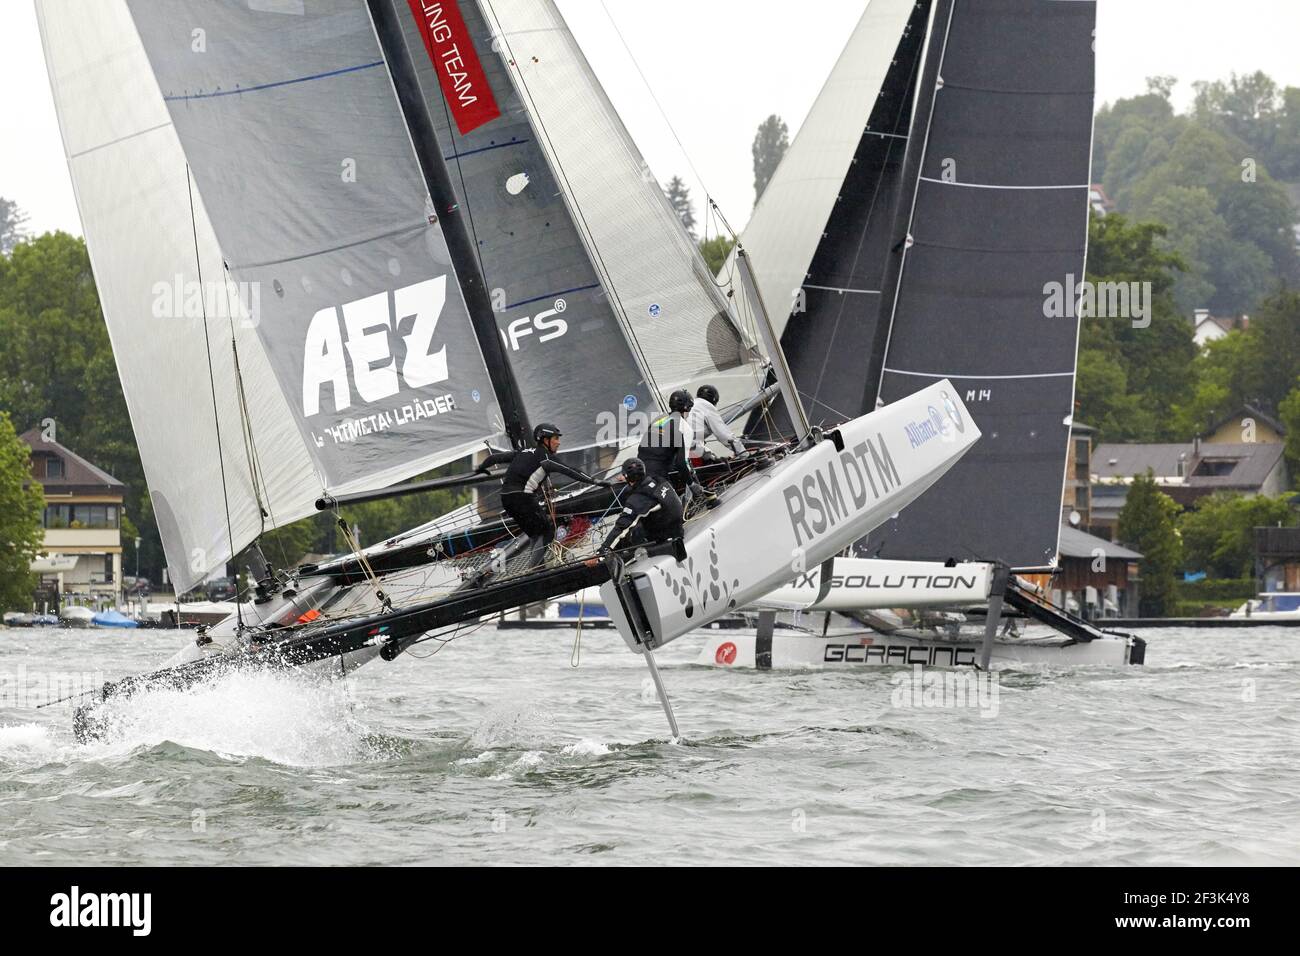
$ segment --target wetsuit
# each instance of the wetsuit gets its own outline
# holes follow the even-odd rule
[[[657,543],[680,537],[684,534],[682,502],[667,479],[648,476],[634,486],[630,486],[619,495],[623,508],[613,528],[601,546],[601,550],[615,549],[650,543]]]
[[[547,484],[551,475],[558,474],[584,483],[608,487],[610,483],[590,477],[560,462],[543,446],[539,445],[531,449],[517,452],[502,452],[491,454],[477,469],[483,472],[495,465],[510,462],[502,480],[501,499],[503,509],[534,543],[531,567],[540,564],[545,555],[545,548],[555,537],[555,524],[539,499],[539,494]]]
[[[638,450],[638,457],[645,463],[647,475],[651,477],[670,478],[679,494],[689,485],[698,485],[697,480],[688,458],[688,450],[691,443],[690,429],[679,413],[674,412],[655,421],[647,431]]]

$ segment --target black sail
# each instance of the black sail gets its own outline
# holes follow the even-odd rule
[[[866,396],[894,402],[944,377],[950,379],[984,435],[975,448],[916,502],[871,536],[863,553],[884,558],[916,559],[976,558],[1001,560],[1016,568],[1047,568],[1057,555],[1066,454],[1072,410],[1079,322],[1076,308],[1052,309],[1052,300],[1072,299],[1085,271],[1094,81],[1095,3],[1036,0],[939,0],[935,8],[907,164],[918,171],[913,194],[900,202],[901,246],[893,253],[896,284],[879,381],[867,380]],[[919,422],[911,441],[942,440]]]
[[[868,412],[876,403],[864,397],[863,379],[880,323],[883,273],[890,246],[894,244],[891,231],[902,186],[903,165],[931,2],[922,0],[913,9],[851,163],[802,287],[802,300],[797,300],[780,339],[811,423],[830,426]],[[781,427],[789,428],[783,408],[776,416]]]

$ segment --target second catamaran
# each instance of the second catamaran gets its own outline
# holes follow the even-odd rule
[[[985,435],[981,444],[915,505],[893,517],[833,565],[809,570],[760,606],[858,614],[862,621],[825,634],[774,630],[770,618],[755,632],[718,634],[707,643],[701,661],[762,667],[828,662],[846,646],[885,648],[888,635],[923,658],[931,644],[951,649],[971,604],[980,606],[962,645],[963,659],[1051,660],[1097,663],[1141,662],[1142,642],[1128,635],[1109,634],[1054,609],[1014,575],[996,574],[997,567],[1050,574],[1057,559],[1079,328],[1077,314],[1052,319],[1044,307],[1046,290],[1085,273],[1094,81],[1095,3],[1030,0],[871,0],[802,128],[776,171],[744,233],[745,248],[757,261],[777,264],[757,277],[774,310],[795,381],[814,423],[842,421],[947,378]],[[1023,613],[1052,622],[1040,639],[984,641],[984,607],[1004,594]],[[933,429],[924,422],[907,440],[924,442]],[[909,586],[901,597],[898,580],[942,582]],[[884,662],[873,650],[866,662]]]

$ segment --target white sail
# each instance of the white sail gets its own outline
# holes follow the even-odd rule
[[[366,317],[357,303],[380,270],[358,270],[355,298],[332,288],[351,279],[333,264],[330,275],[309,269],[313,240],[327,230],[365,229],[340,211],[341,198],[285,209],[263,179],[247,174],[268,143],[251,136],[222,138],[216,106],[251,97],[259,79],[298,80],[292,55],[262,56],[229,82],[250,88],[230,97],[214,84],[166,98],[140,28],[161,44],[176,27],[171,57],[201,73],[231,62],[211,51],[199,58],[197,33],[229,16],[278,15],[265,4],[204,8],[204,16],[164,23],[161,6],[148,5],[143,24],[124,0],[38,0],[37,8],[53,93],[94,272],[174,585],[184,591],[266,529],[309,515],[321,490],[339,493],[376,488],[465,454],[498,428],[499,413],[450,268],[435,262],[442,236],[424,220],[425,193],[403,132],[398,153],[392,137],[372,139],[362,162],[408,164],[404,180],[364,184],[370,202],[405,202],[415,221],[382,260],[390,289],[416,287],[446,305],[436,322],[439,338],[454,330],[453,371],[464,392],[454,429],[428,427],[449,388],[408,389],[387,402],[370,400],[393,361],[366,350],[379,326],[388,326],[393,291],[385,292],[383,316]],[[318,402],[338,406],[345,381],[355,402],[312,434],[303,364],[305,330],[322,310],[312,293],[343,309],[331,337],[348,338],[349,356],[318,392]],[[364,107],[403,129],[386,76]],[[314,52],[299,18],[283,15],[285,50]],[[364,11],[348,7],[323,25],[326,31],[359,14],[350,34],[374,43]],[[302,258],[283,282],[248,260],[291,257]],[[208,290],[223,283],[245,281],[238,307]],[[424,379],[438,379],[436,338],[428,352]],[[294,114],[283,109],[263,128],[280,130]],[[391,338],[417,334],[403,313]],[[329,198],[326,177],[313,175],[316,196]],[[378,248],[368,241],[351,244],[344,255]],[[189,139],[177,129],[175,110],[183,111]],[[345,156],[330,156],[334,180]],[[412,347],[400,356],[414,374]],[[412,422],[395,422],[409,405]],[[377,434],[348,436],[348,427]],[[228,194],[243,188],[238,207]]]
[[[749,397],[758,386],[755,355],[744,346],[725,299],[607,97],[553,0],[478,0],[486,18],[498,33],[501,54],[507,59],[518,90],[599,270],[608,294],[622,312],[632,343],[661,395],[679,387],[691,389],[706,381],[719,386],[725,403]]]
[[[262,525],[237,424],[240,420],[227,322],[222,318],[210,322],[217,418],[232,425],[223,446],[217,441],[203,320],[184,311],[196,283],[194,230],[201,259],[218,277],[222,257],[200,196],[191,223],[185,158],[124,2],[81,3],[76,0],[40,0],[37,10],[52,89],[95,279],[174,584],[183,591],[231,554],[224,507],[229,503],[231,527],[236,543],[250,541]],[[278,451],[264,460],[266,491],[280,522],[303,516],[311,506],[293,491],[318,488],[320,483],[249,323],[235,321],[244,385],[259,444]],[[224,495],[218,457],[224,459],[227,481]]]
[[[864,12],[808,114],[758,202],[741,238],[753,264],[759,288],[778,338],[784,331],[833,208],[840,201],[843,184],[891,64],[891,59],[914,6],[913,0],[870,0]],[[727,275],[734,266],[734,252],[723,272]]]

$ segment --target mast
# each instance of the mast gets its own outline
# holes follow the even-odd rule
[[[388,0],[367,0],[367,6],[424,180],[442,228],[477,340],[504,418],[506,433],[515,448],[526,447],[531,432],[520,391],[501,340],[496,317],[471,236],[461,212],[436,134],[423,108],[418,78],[403,39],[400,25]]]
[[[757,313],[755,324],[759,331],[785,402],[785,406],[794,426],[797,438],[802,442],[809,434],[810,424],[799,396],[784,353],[770,321],[769,314],[763,301],[750,266],[748,257],[741,246],[737,244],[736,261],[746,297],[754,306]]]

